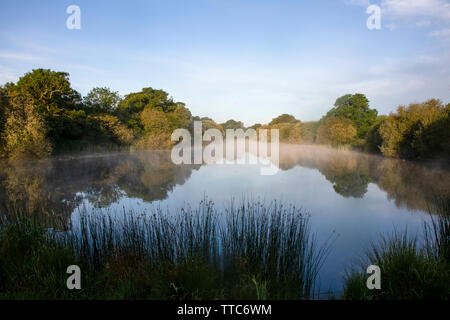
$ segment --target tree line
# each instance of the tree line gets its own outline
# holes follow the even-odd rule
[[[149,87],[123,96],[105,87],[94,88],[84,97],[71,87],[68,73],[37,68],[21,77],[16,83],[7,83],[0,87],[0,153],[2,157],[19,158],[43,158],[55,153],[103,148],[110,149],[169,149],[173,144],[170,137],[175,128],[184,128],[192,130],[194,121],[203,121],[203,129],[216,128],[223,132],[227,129],[247,129],[241,121],[229,120],[224,123],[216,123],[212,118],[193,116],[184,103],[174,101],[167,92]],[[332,109],[318,121],[303,122],[288,114],[282,114],[267,124],[255,124],[249,127],[256,130],[265,129],[278,129],[280,133],[280,142],[287,143],[323,144],[339,147],[348,147],[392,157],[411,158],[426,158],[450,154],[450,104],[445,105],[438,99],[398,107],[397,111],[386,116],[378,114],[377,110],[369,107],[369,101],[365,95],[358,93],[345,95],[337,99]]]

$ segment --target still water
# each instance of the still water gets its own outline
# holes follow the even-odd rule
[[[287,204],[294,204],[310,214],[311,230],[317,234],[319,242],[325,241],[333,232],[337,236],[332,244],[331,251],[320,273],[320,291],[342,291],[342,280],[345,272],[379,234],[407,228],[410,233],[421,233],[423,222],[430,218],[427,212],[432,211],[433,198],[437,195],[450,195],[450,171],[434,166],[427,166],[355,152],[337,150],[314,146],[280,146],[280,169],[275,175],[262,176],[258,165],[174,165],[171,161],[169,152],[155,151],[90,155],[57,158],[39,161],[5,162],[0,163],[0,202],[2,210],[19,209],[32,213],[46,211],[57,229],[67,229],[77,220],[80,210],[91,209],[108,214],[113,214],[119,211],[151,212],[159,207],[170,212],[175,212],[186,206],[196,207],[206,197],[214,202],[217,209],[225,208],[232,200],[256,199],[266,203],[275,200]]]

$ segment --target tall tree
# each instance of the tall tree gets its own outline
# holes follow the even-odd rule
[[[357,132],[357,137],[361,139],[365,138],[366,135],[371,126],[375,123],[378,113],[376,109],[369,109],[369,101],[365,95],[357,93],[358,94],[348,94],[341,97],[337,98],[333,108],[326,114],[325,118],[342,118],[351,120],[356,128]]]
[[[357,134],[357,131],[353,124],[351,120],[340,118],[332,117],[330,118],[326,118],[324,122],[320,126],[317,131],[317,142],[326,144],[337,145],[347,145],[353,142]]]
[[[39,158],[49,156],[53,147],[51,142],[48,139],[47,128],[43,119],[42,115],[35,111],[35,106],[32,100],[29,96],[17,94],[11,97],[11,109],[5,124],[4,135],[4,151],[6,155],[12,158]]]
[[[121,100],[121,98],[118,92],[111,91],[109,88],[103,87],[96,87],[91,90],[84,99],[84,105],[85,109],[89,112],[98,113],[106,113],[111,114],[116,108]]]
[[[76,90],[72,89],[69,79],[69,74],[65,72],[58,72],[47,69],[35,69],[31,72],[27,73],[18,80],[17,84],[8,86],[8,91],[13,91],[19,94],[23,94],[30,98],[30,103],[32,103],[41,114],[52,115],[66,109],[73,109],[81,100],[81,96]]]
[[[269,124],[271,126],[276,124],[285,123],[294,123],[299,122],[293,115],[287,114],[283,114],[273,119],[272,120]]]
[[[227,129],[232,129],[234,130],[239,129],[243,129],[245,128],[243,123],[240,121],[238,121],[231,119],[227,121],[226,122],[221,124],[221,125],[225,131]]]

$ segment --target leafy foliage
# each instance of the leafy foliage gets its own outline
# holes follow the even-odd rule
[[[269,124],[270,126],[283,123],[294,123],[300,121],[294,118],[296,117],[288,114],[283,114],[273,119],[272,120]]]
[[[179,127],[193,131],[193,121],[202,121],[202,132],[214,127],[224,133],[228,129],[245,129],[243,122],[231,119],[219,125],[209,117],[194,117],[184,103],[175,101],[163,90],[147,87],[138,92],[129,93],[123,98],[116,92],[105,87],[93,88],[84,98],[71,87],[68,73],[42,69],[35,69],[21,77],[16,83],[8,83],[0,88],[0,145],[1,157],[44,157],[56,152],[89,149],[93,146],[102,146],[122,148],[166,149],[172,147],[171,132]],[[421,103],[413,103],[407,107],[401,106],[391,115],[377,117],[377,110],[369,108],[369,102],[365,95],[357,93],[339,97],[330,111],[319,121],[302,122],[289,114],[281,114],[266,125],[256,124],[248,128],[259,130],[264,129],[279,129],[280,142],[286,143],[327,144],[334,146],[348,146],[374,153],[380,152],[387,156],[407,158],[423,158],[450,154],[450,104],[444,107],[442,101],[434,99]]]
[[[326,118],[324,122],[319,126],[317,133],[317,142],[326,144],[330,144],[335,146],[346,145],[350,144],[355,138],[357,134],[357,131],[353,124],[351,120],[343,118],[335,118]]]
[[[11,108],[7,117],[3,134],[3,149],[11,158],[22,158],[35,157],[39,158],[47,156],[52,152],[52,145],[47,138],[47,130],[42,116],[35,112],[35,106],[29,97],[17,92],[11,99]]]
[[[308,122],[303,122],[302,125],[301,133],[303,142],[311,144],[315,142],[315,139],[317,134],[317,130],[320,124],[318,121],[312,121]]]
[[[70,87],[69,74],[45,69],[36,69],[20,78],[16,83],[9,83],[0,89],[0,126],[2,155],[10,157],[45,157],[54,152],[67,150],[67,146],[82,145],[115,145],[125,147],[163,149],[171,147],[170,134],[175,128],[189,128],[192,118],[190,111],[180,102],[174,102],[165,91],[145,88],[140,92],[127,94],[123,100],[118,93],[106,88],[94,88],[82,100],[79,93]]]
[[[357,137],[363,139],[366,134],[375,121],[377,117],[377,110],[369,108],[369,101],[365,95],[357,93],[352,95],[348,94],[338,98],[335,103],[333,108],[326,114],[325,118],[336,118],[347,119],[351,120],[357,131]]]
[[[91,113],[107,113],[112,114],[117,107],[121,100],[121,98],[118,92],[114,92],[109,89],[105,87],[98,87],[92,89],[87,95],[84,99],[84,109]]]
[[[236,121],[232,119],[231,119],[227,121],[226,122],[221,124],[224,130],[231,129],[235,130],[239,129],[243,129],[245,128],[242,122],[240,121]]]
[[[407,107],[399,106],[396,113],[391,113],[388,117],[380,119],[371,130],[371,140],[367,140],[368,148],[373,150],[378,147],[383,154],[387,156],[409,158],[424,158],[434,156],[450,154],[450,105],[444,106],[440,100],[432,99],[422,103],[415,103],[411,104]]]

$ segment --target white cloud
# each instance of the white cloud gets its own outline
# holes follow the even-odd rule
[[[405,19],[421,17],[427,17],[439,19],[445,22],[450,22],[450,3],[446,0],[383,0],[381,4],[382,9],[384,14],[390,17],[395,18]]]
[[[427,27],[431,26],[431,21],[427,20],[420,20],[416,22],[415,25],[419,27]]]
[[[450,92],[448,89],[450,82],[450,54],[442,55],[418,55],[411,58],[403,58],[391,59],[371,65],[367,71],[348,81],[336,85],[341,92],[354,91],[359,91],[366,94],[371,102],[371,106],[377,108],[380,112],[385,114],[391,112],[400,104],[406,104],[415,101],[423,101],[433,98],[440,98],[446,103],[450,102]]]
[[[379,4],[382,10],[382,15],[391,21],[400,22],[400,21],[409,22],[414,19],[413,24],[420,27],[428,26],[432,25],[431,20],[435,23],[441,23],[450,24],[450,2],[447,0],[382,0],[380,4]],[[371,4],[377,4],[372,2],[364,0],[344,0],[345,3],[350,5],[367,6]]]
[[[436,30],[435,30],[429,33],[428,36],[432,37],[436,37],[443,38],[450,37],[450,28],[444,28],[446,29]]]

